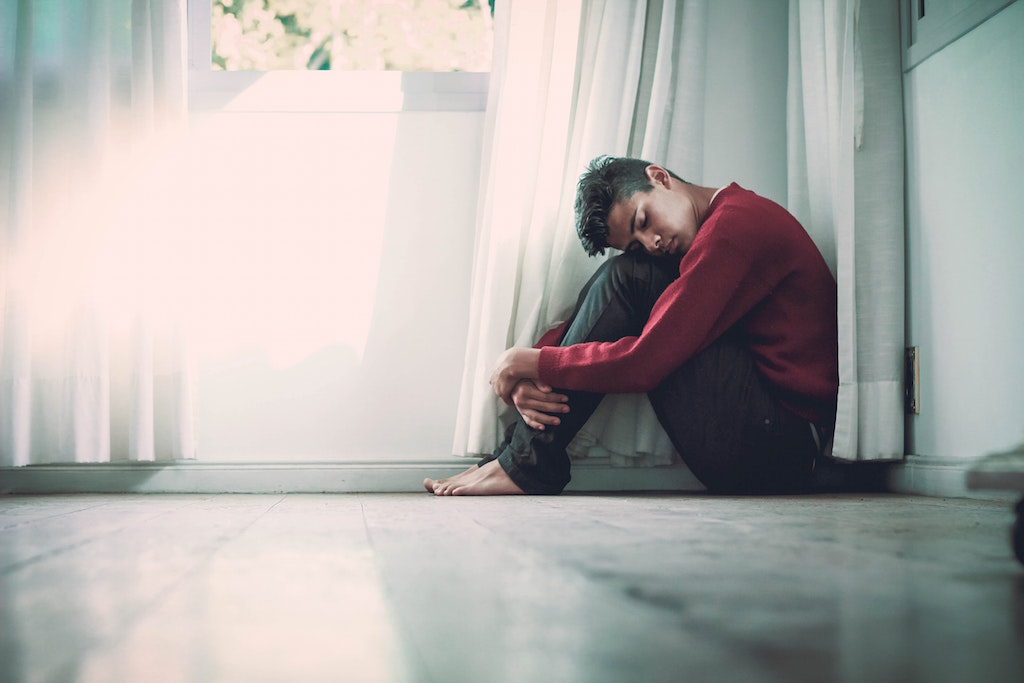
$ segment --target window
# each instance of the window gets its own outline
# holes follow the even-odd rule
[[[901,0],[901,26],[903,54],[903,70],[908,71],[921,62],[1009,5],[1014,0]]]
[[[214,70],[269,70],[292,69],[319,70],[369,70],[446,72],[451,71],[487,72],[490,67],[492,35],[492,13],[487,1],[473,0],[309,0],[213,0],[211,25],[212,63]]]
[[[427,110],[482,111],[485,107],[492,47],[492,8],[489,0],[188,0],[190,108],[196,110],[271,111],[371,111]]]

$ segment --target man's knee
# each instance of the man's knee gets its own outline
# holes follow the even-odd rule
[[[679,257],[665,256],[654,256],[641,252],[629,252],[616,255],[609,259],[606,263],[612,276],[622,283],[628,285],[644,284],[659,284],[663,282],[670,282],[678,277]]]
[[[606,262],[604,277],[607,283],[617,294],[627,299],[634,310],[649,312],[658,298],[671,283],[679,277],[679,259],[671,257],[655,257],[642,253],[624,253],[613,257]]]

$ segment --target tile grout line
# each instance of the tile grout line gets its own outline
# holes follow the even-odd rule
[[[227,545],[235,541],[270,512],[288,496],[284,493],[280,498],[231,535],[218,536],[216,545],[207,551],[190,569],[183,571],[180,575],[154,594],[152,598],[141,603],[136,609],[129,612],[115,633],[97,642],[96,647],[68,664],[73,670],[77,670],[81,664],[97,653],[108,649],[119,642],[148,614],[158,609],[177,590],[188,580],[195,575],[205,566]],[[209,496],[202,499],[206,500],[217,496]]]
[[[431,675],[427,662],[415,640],[405,635],[412,632],[412,626],[396,604],[394,588],[387,582],[381,566],[381,557],[375,545],[372,532],[367,518],[364,500],[366,494],[356,493],[365,534],[373,559],[373,565],[389,611],[393,616],[394,621],[398,626],[395,635],[400,639],[399,644],[400,651],[404,654],[409,652],[416,665],[415,670],[422,673],[425,678],[415,680],[423,680],[427,683],[433,683],[434,679]],[[409,666],[413,663],[406,661]]]
[[[57,557],[91,544],[108,537],[118,535],[135,526],[140,520],[133,518],[112,529],[69,544],[52,549],[9,565],[0,566],[0,577],[7,576],[36,563]],[[101,507],[110,506],[109,501],[100,504],[62,514],[76,514]],[[175,510],[164,510],[146,518],[144,524],[173,512]],[[63,515],[54,515],[46,519],[54,519]],[[1,531],[17,527],[8,527]],[[195,500],[188,503],[193,504]]]

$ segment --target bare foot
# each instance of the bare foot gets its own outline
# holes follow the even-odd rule
[[[452,495],[521,495],[525,492],[510,478],[497,461],[493,460],[480,467],[473,467],[451,478],[434,482],[428,478],[423,484],[437,496]],[[428,482],[432,482],[433,486],[428,488]]]
[[[423,484],[427,492],[434,493],[438,487],[446,485],[461,479],[472,473],[479,469],[478,465],[474,465],[458,474],[447,478],[436,480],[425,478]]]

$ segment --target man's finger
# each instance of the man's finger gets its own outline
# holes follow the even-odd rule
[[[521,414],[528,425],[536,429],[544,429],[546,425],[554,426],[559,424],[560,420],[556,417],[542,413],[529,410]]]
[[[541,391],[539,387],[523,385],[522,394],[531,400],[551,405],[557,405],[568,401],[568,397],[564,395]]]

